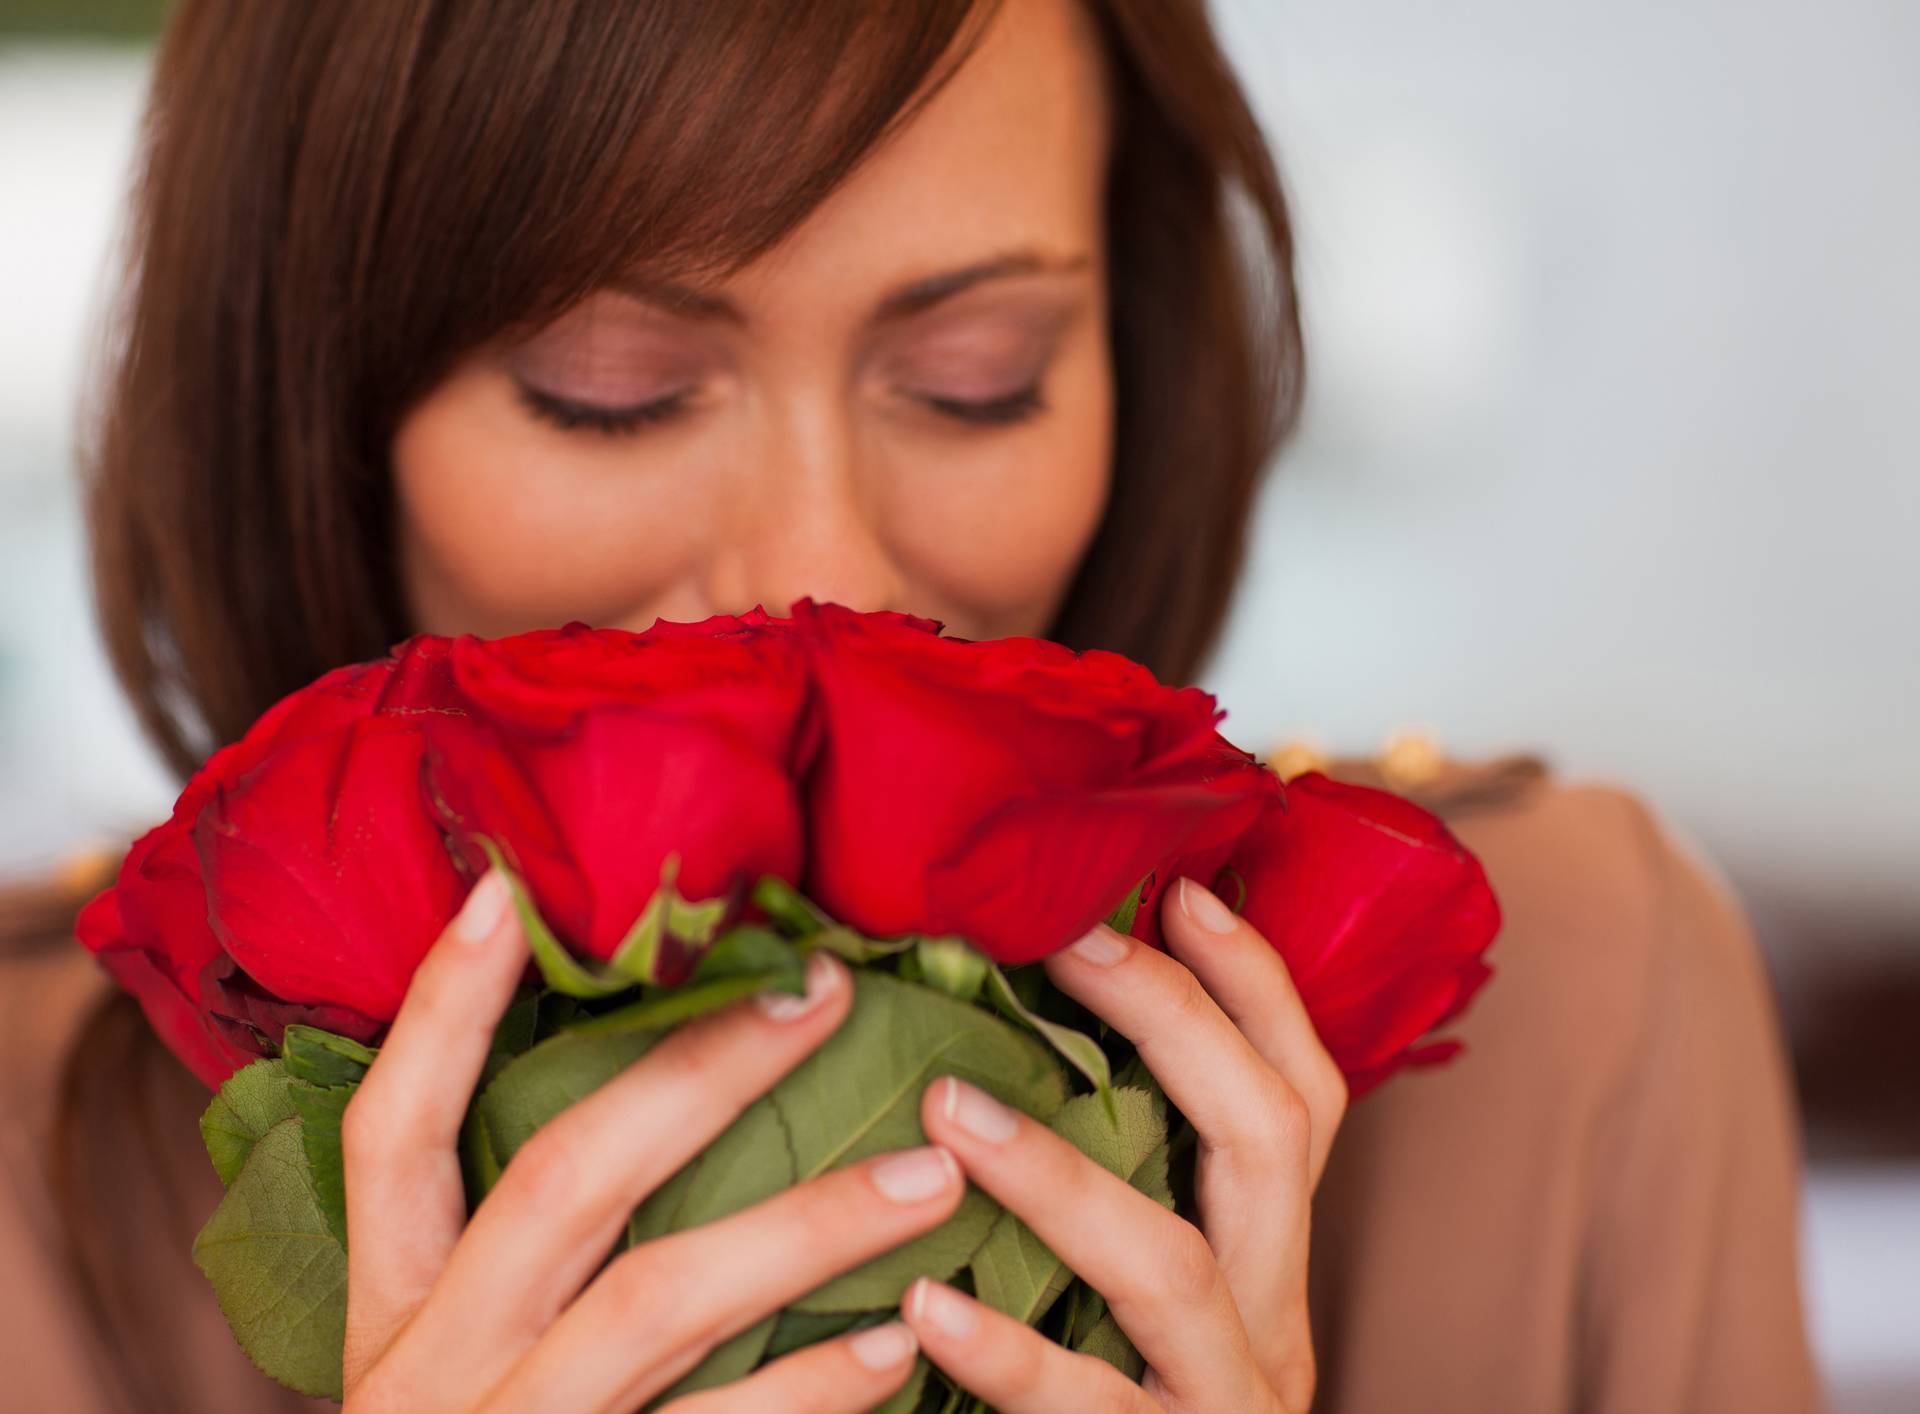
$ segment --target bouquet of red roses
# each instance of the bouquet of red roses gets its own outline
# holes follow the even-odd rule
[[[1037,1119],[1166,1204],[1181,1188],[1182,1122],[1124,1041],[1096,1025],[1032,965],[1103,921],[1154,944],[1160,891],[1183,874],[1215,885],[1278,949],[1322,1039],[1357,1096],[1403,1065],[1443,1059],[1454,1046],[1422,1038],[1461,1010],[1481,982],[1499,913],[1478,864],[1430,815],[1395,797],[1310,776],[1282,782],[1219,734],[1211,696],[1165,686],[1126,658],[1028,639],[972,643],[922,619],[801,602],[788,620],[755,613],[630,633],[576,625],[493,640],[415,636],[380,661],[340,668],[273,706],[241,740],[215,754],[80,918],[79,935],[215,1096],[201,1123],[209,1155],[228,1191],[195,1247],[238,1340],[263,1371],[304,1392],[339,1397],[347,1240],[339,1121],[425,951],[490,864],[510,880],[530,953],[526,985],[500,1024],[461,1139],[470,1206],[477,1205],[530,1134],[684,1022],[758,991],[802,992],[806,957],[827,948],[854,966],[853,1010],[833,1037],[634,1212],[623,1246],[716,1219],[835,1167],[920,1142],[919,1095],[936,1074],[959,1074]],[[946,1224],[837,1278],[722,1346],[669,1394],[739,1376],[777,1353],[886,1317],[917,1276],[962,1280],[985,1302],[1139,1375],[1138,1360],[1091,1292],[986,1195],[972,1190]],[[890,1408],[937,1407],[950,1393],[924,1365]]]

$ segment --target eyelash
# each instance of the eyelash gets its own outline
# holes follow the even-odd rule
[[[648,404],[612,409],[562,399],[524,384],[515,384],[523,402],[532,414],[565,430],[589,430],[608,436],[631,435],[649,426],[668,422],[685,413],[689,395],[683,392]],[[929,397],[921,399],[928,407],[959,422],[982,426],[1006,426],[1026,421],[1046,409],[1038,382],[1011,394],[982,403]]]
[[[521,399],[532,414],[565,430],[587,429],[606,435],[629,435],[646,426],[668,422],[685,411],[687,394],[681,393],[650,403],[626,408],[610,409],[559,398],[524,384],[516,384]]]

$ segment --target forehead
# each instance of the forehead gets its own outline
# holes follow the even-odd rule
[[[776,248],[723,283],[738,299],[764,307],[796,289],[882,290],[929,270],[954,268],[1015,247],[1061,256],[1084,252],[1099,261],[1110,121],[1100,38],[1082,0],[1005,0],[970,57],[926,105],[901,127]]]

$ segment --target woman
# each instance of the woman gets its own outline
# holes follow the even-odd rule
[[[1287,222],[1270,158],[1197,5],[1141,0],[716,5],[709,0],[228,5],[186,0],[160,53],[134,242],[135,276],[92,465],[98,595],[114,661],[149,730],[183,773],[285,691],[416,631],[499,633],[576,618],[630,627],[812,596],[926,613],[971,638],[1026,632],[1123,650],[1173,680],[1191,675],[1225,611],[1257,478],[1294,415],[1301,363]],[[1341,1126],[1346,1096],[1270,950],[1197,887],[1170,891],[1168,957],[1098,933],[1049,964],[1055,980],[1130,1037],[1203,1136],[1199,1227],[1172,1217],[977,1094],[936,1084],[922,1115],[930,1146],[847,1171],[592,1274],[611,1223],[845,1015],[844,979],[821,972],[804,1007],[742,1008],[688,1030],[549,1128],[463,1233],[450,1138],[485,1036],[450,1019],[498,1013],[524,953],[495,888],[482,883],[420,974],[345,1127],[351,1247],[347,1408],[631,1409],[760,1313],[944,1217],[964,1176],[1012,1207],[1102,1291],[1152,1367],[1141,1390],[936,1284],[916,1286],[895,1325],[799,1353],[677,1410],[868,1409],[904,1381],[916,1347],[998,1409],[1800,1409],[1813,1400],[1793,1282],[1791,1118],[1762,981],[1740,921],[1629,800],[1533,784],[1455,816],[1507,903],[1500,981],[1469,1020],[1470,1060],[1390,1087]],[[203,1097],[69,949],[13,962],[10,1085],[51,1166],[13,1162],[4,1219],[25,1307],[7,1326],[10,1377],[42,1407],[265,1408],[286,1400],[243,1366],[184,1250],[217,1193],[190,1126]],[[1436,803],[1470,805],[1474,782],[1438,782]]]

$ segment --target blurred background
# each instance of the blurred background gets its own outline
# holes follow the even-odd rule
[[[1371,754],[1396,733],[1425,732],[1454,757],[1536,750],[1564,776],[1626,783],[1723,865],[1755,920],[1782,1000],[1807,1119],[1806,1278],[1836,1414],[1920,1409],[1920,488],[1920,5],[1910,0],[1617,0],[1603,7],[1556,0],[1213,1],[1216,15],[1280,155],[1297,213],[1312,386],[1303,423],[1262,505],[1250,578],[1206,682],[1231,709],[1229,733],[1255,750],[1303,741],[1337,753]],[[121,843],[168,808],[176,790],[137,735],[94,641],[71,457],[86,334],[103,298],[161,0],[0,0],[0,882],[50,869],[75,846]]]

